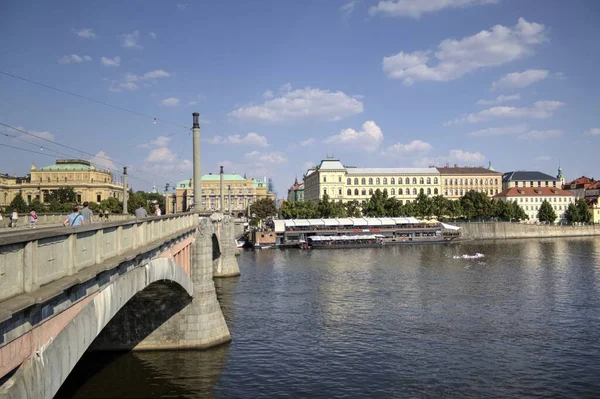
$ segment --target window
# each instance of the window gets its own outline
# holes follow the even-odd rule
[[[415,188],[413,188],[413,195],[417,195],[417,189]]]
[[[427,179],[427,184],[431,184],[431,179],[429,176]]]
[[[434,195],[438,195],[439,191],[438,193],[438,188],[435,188],[434,191]]]
[[[324,189],[323,192],[324,195],[327,195],[327,189]]]
[[[462,177],[459,181],[459,184],[462,185],[463,185],[463,181]]]
[[[359,195],[359,190],[357,189],[355,189],[354,192],[355,195]]]
[[[387,178],[383,178],[383,184],[386,185],[387,185]]]
[[[80,203],[81,201],[81,194],[77,194],[77,202]]]
[[[420,194],[424,194],[424,189],[422,188],[420,188],[419,192]]]
[[[28,204],[31,203],[32,199],[32,197],[29,193],[29,195],[27,195],[27,202]]]
[[[533,181],[530,181],[530,187],[533,187]]]
[[[387,195],[388,191],[387,193],[387,188],[384,188],[383,190],[383,194]]]
[[[373,195],[373,189],[369,189],[369,195]]]
[[[444,184],[447,185],[448,185],[448,181],[447,177],[444,181]]]
[[[515,187],[519,187],[519,183],[517,180],[515,183]]]
[[[363,188],[362,191],[362,195],[365,196],[366,194],[366,189]]]
[[[553,187],[556,187],[556,181],[553,181]]]
[[[548,187],[549,185],[548,181],[545,181],[545,187]]]
[[[380,185],[380,178],[376,178],[376,185]]]
[[[340,175],[338,178],[338,182],[342,183],[340,182],[342,182],[342,178]]]
[[[460,194],[462,197],[463,193],[463,189],[460,189]]]
[[[438,179],[436,176],[434,179],[434,184],[438,184]]]
[[[457,186],[458,184],[458,179],[454,179],[454,185]]]
[[[402,188],[399,188],[398,191],[398,195],[403,195],[403,191]]]
[[[352,178],[347,178],[347,185],[351,185],[352,180],[350,179]]]
[[[326,180],[326,176],[323,176],[323,182],[324,182],[328,181]]]
[[[398,183],[399,185],[403,184],[403,180],[400,176],[398,179]]]
[[[447,196],[448,196],[448,192],[447,188],[444,192],[444,195]]]
[[[393,188],[391,188],[390,192],[392,196],[395,196],[395,189]]]
[[[427,195],[431,195],[431,188],[427,188]]]
[[[538,187],[541,187],[541,181],[538,181],[537,184]]]
[[[342,194],[342,189],[340,188],[338,188],[338,195],[341,196]]]
[[[416,185],[417,183],[417,179],[413,177],[412,182],[412,184]]]
[[[50,177],[48,177],[47,180],[47,182],[50,182]],[[92,182],[93,184],[93,179]]]
[[[390,184],[393,185],[395,184],[395,179],[392,177],[390,180]]]
[[[419,180],[421,185],[425,184],[424,183],[424,178],[422,177],[421,176],[420,180]]]
[[[494,182],[495,185],[498,185],[498,179],[496,178]]]
[[[364,185],[366,185],[366,179],[364,178],[361,179],[361,184]]]
[[[100,194],[98,194],[97,197],[97,201],[96,202],[100,203],[102,199]]]
[[[371,178],[369,178],[369,185],[373,185],[373,179]]]

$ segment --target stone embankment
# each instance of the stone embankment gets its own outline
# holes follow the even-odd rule
[[[536,238],[571,237],[590,236],[595,236],[600,235],[600,225],[573,226],[557,225],[542,225],[502,222],[468,223],[458,222],[454,224],[461,227],[461,240],[467,240],[490,239],[503,239]]]

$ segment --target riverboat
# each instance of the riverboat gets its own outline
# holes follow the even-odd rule
[[[330,249],[353,248],[371,248],[384,246],[383,235],[342,235],[340,236],[312,236],[308,237],[307,241],[299,244],[301,249]]]

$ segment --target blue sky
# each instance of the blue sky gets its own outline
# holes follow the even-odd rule
[[[92,161],[117,170],[129,164],[133,189],[149,189],[154,182],[159,187],[191,177],[191,112],[201,112],[202,173],[217,173],[219,164],[227,171],[274,179],[279,196],[283,196],[297,174],[300,178],[308,166],[331,154],[348,165],[377,167],[394,166],[404,167],[451,164],[484,165],[491,160],[496,170],[535,169],[555,175],[559,160],[567,177],[597,176],[595,161],[600,135],[600,76],[600,3],[595,1],[495,0],[350,0],[159,1],[95,2],[78,0],[58,3],[45,1],[5,2],[1,3],[0,70],[150,116],[145,117],[90,102],[0,74],[0,122],[98,156]],[[79,158],[80,153],[1,127],[0,144],[30,149],[34,154],[0,146],[0,172],[24,175],[33,161],[37,166],[53,163],[53,149]]]

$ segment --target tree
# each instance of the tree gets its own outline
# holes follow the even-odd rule
[[[487,194],[473,190],[469,190],[464,196],[460,198],[461,205],[464,217],[469,219],[474,218],[488,218],[492,216],[493,212],[491,199],[489,198]]]
[[[71,205],[77,201],[77,196],[73,187],[62,187],[54,191],[50,192],[46,199],[48,202],[52,202],[54,200],[58,201],[61,204],[65,204],[67,203]]]
[[[344,204],[344,205],[346,209],[346,213],[347,217],[354,218],[358,218],[362,217],[362,215],[361,204],[356,200],[352,200],[354,201],[349,201]]]
[[[572,223],[576,223],[581,222],[581,216],[579,212],[579,209],[574,203],[570,203],[566,210],[564,215],[568,222]]]
[[[448,207],[448,214],[450,218],[455,219],[459,217],[463,214],[462,206],[460,200],[449,200]]]
[[[433,197],[431,201],[432,207],[432,212],[439,220],[449,213],[450,203],[451,200],[442,196],[443,195],[438,195]]]
[[[11,202],[9,206],[10,210],[15,210],[19,213],[26,213],[28,210],[27,204],[20,193],[18,193]]]
[[[394,197],[388,197],[384,204],[385,214],[385,216],[390,217],[397,217],[402,216],[403,212],[403,207],[401,203]]]
[[[431,216],[433,213],[432,200],[428,196],[423,193],[419,193],[415,201],[415,208],[418,216],[423,218]]]
[[[510,212],[514,213],[514,218],[518,219],[519,220],[525,220],[529,219],[529,217],[526,213],[524,209],[518,204],[516,200],[511,202],[510,202],[512,210]]]
[[[333,213],[333,203],[329,200],[329,196],[326,194],[324,194],[322,199],[318,202],[318,207],[317,205],[318,213],[320,218],[331,218]]]
[[[540,206],[539,210],[538,211],[537,217],[539,221],[552,223],[556,220],[557,216],[552,206],[548,201],[544,200]]]
[[[378,188],[374,193],[369,200],[366,201],[363,207],[363,212],[364,216],[369,217],[380,217],[385,215],[385,203],[387,199],[387,194],[383,193]]]
[[[118,198],[111,197],[109,198],[101,201],[100,204],[100,208],[103,210],[108,210],[110,214],[111,213],[121,213],[122,211],[122,206],[123,208],[122,202],[117,199]]]
[[[29,209],[31,209],[35,211],[37,213],[42,213],[46,211],[46,207],[45,206],[39,199],[35,198],[34,198],[29,205]]]
[[[144,195],[141,194],[144,192],[138,192],[134,193],[130,190],[128,195],[128,199],[127,203],[128,211],[130,214],[134,214],[136,209],[140,207],[146,208],[147,203]],[[151,211],[149,214],[152,214],[152,209]]]
[[[593,215],[585,199],[582,198],[577,201],[576,205],[579,213],[580,221],[585,223],[589,223],[593,222]]]
[[[263,198],[258,200],[250,205],[250,214],[255,216],[258,219],[264,220],[268,217],[275,216],[277,212],[274,201],[269,198]]]
[[[332,206],[331,211],[330,218],[343,218],[347,217],[346,209],[344,205],[341,201],[337,201],[339,202],[332,202]]]

